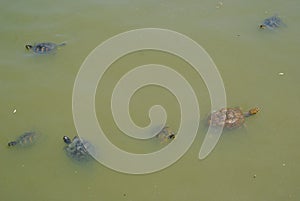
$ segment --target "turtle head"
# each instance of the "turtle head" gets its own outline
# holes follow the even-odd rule
[[[260,26],[259,24],[259,29],[265,29],[266,27],[266,25],[262,24]]]
[[[63,141],[67,144],[71,144],[72,142],[72,140],[67,136],[63,136]]]
[[[247,112],[245,116],[247,116],[245,117],[251,116],[258,113],[260,110],[258,107],[253,107],[255,108],[252,108]]]
[[[32,45],[25,45],[25,48],[28,50],[32,49]]]
[[[12,141],[8,143],[8,146],[14,146],[18,143],[16,141]]]
[[[175,134],[173,133],[169,135],[168,138],[169,139],[171,140],[175,138]]]

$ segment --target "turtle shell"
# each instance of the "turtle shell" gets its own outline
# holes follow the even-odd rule
[[[24,133],[18,137],[15,141],[12,141],[8,143],[8,146],[15,146],[17,145],[26,146],[30,145],[34,143],[36,139],[36,133],[34,132],[26,132]]]
[[[31,50],[35,53],[38,54],[45,54],[54,53],[56,50],[58,46],[62,46],[66,44],[64,43],[58,44],[51,42],[45,42],[43,43],[37,43],[33,45],[25,45],[26,49]]]
[[[75,136],[70,144],[68,144],[65,148],[65,152],[66,150],[67,155],[74,159],[78,161],[88,160],[90,157],[90,155],[87,149],[90,145],[88,142],[82,139],[81,139],[77,136]]]
[[[173,140],[175,137],[175,132],[169,127],[167,126],[163,128],[157,135],[157,136],[161,141],[165,142]]]
[[[267,27],[268,29],[272,29],[271,30],[280,26],[283,24],[281,19],[276,15],[273,16],[268,18],[263,21],[262,25],[260,25],[260,29],[261,28]]]
[[[223,108],[219,110],[212,113],[208,118],[208,124],[214,126],[229,128],[235,128],[239,127],[243,125],[245,121],[245,118],[243,113],[240,108]]]

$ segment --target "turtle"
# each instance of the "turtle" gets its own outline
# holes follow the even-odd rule
[[[277,28],[283,24],[282,20],[277,16],[279,15],[275,15],[273,16],[272,16],[268,18],[265,19],[261,25],[259,25],[259,28],[262,29],[269,28],[267,29],[274,30],[272,29]]]
[[[15,141],[12,141],[8,143],[8,146],[15,146],[17,145],[26,146],[30,145],[34,143],[36,139],[36,133],[34,132],[26,132],[24,133],[18,137]]]
[[[167,142],[173,140],[175,137],[175,133],[170,127],[166,126],[155,136],[157,137],[163,142]]]
[[[66,43],[62,43],[58,44],[51,42],[44,42],[40,43],[37,43],[33,45],[28,44],[24,47],[28,50],[30,50],[37,54],[47,54],[54,53],[59,46],[63,46],[67,44]]]
[[[257,107],[255,107],[249,110],[248,112],[244,113],[243,114],[242,110],[238,107],[234,108],[223,108],[219,110],[214,112],[209,115],[208,120],[208,124],[213,126],[216,127],[223,127],[231,129],[240,127],[244,124],[245,120],[245,117],[248,117],[253,115],[259,112],[261,110]]]
[[[72,141],[69,136],[63,136],[63,140],[66,144],[66,145],[64,148],[68,156],[78,161],[84,161],[89,159],[90,157],[90,155],[87,149],[88,148],[91,146],[90,143],[82,139],[77,136],[74,137]]]

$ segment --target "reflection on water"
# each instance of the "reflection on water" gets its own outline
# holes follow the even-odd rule
[[[298,10],[300,3],[295,1],[278,2],[258,1],[245,2],[227,1],[222,2],[200,1],[110,1],[90,1],[81,2],[61,1],[5,1],[1,3],[1,56],[0,65],[1,119],[0,152],[1,163],[0,180],[0,200],[58,200],[165,200],[299,200],[299,170],[300,162],[299,151],[300,114],[296,109],[300,99],[298,58],[300,43],[299,37],[300,29],[297,25],[300,19]],[[85,58],[93,48],[103,41],[121,32],[142,27],[157,27],[171,29],[187,35],[203,46],[214,60],[224,80],[229,106],[239,106],[245,109],[257,104],[262,110],[255,118],[247,119],[245,127],[224,132],[220,141],[210,156],[204,160],[198,160],[198,154],[207,129],[205,125],[206,117],[210,110],[210,102],[208,93],[202,80],[185,62],[174,56],[163,53],[147,51],[129,55],[115,62],[99,85],[96,97],[96,106],[98,119],[109,139],[122,149],[140,153],[156,150],[163,146],[154,141],[144,141],[132,139],[122,133],[114,125],[110,109],[110,96],[115,83],[126,72],[136,66],[149,63],[165,64],[180,72],[192,85],[198,97],[201,111],[201,121],[197,137],[191,148],[177,163],[166,169],[156,173],[145,175],[127,175],[110,170],[93,160],[88,163],[75,162],[66,156],[63,149],[65,145],[62,139],[64,135],[75,136],[76,132],[72,117],[72,89],[77,72]],[[180,117],[179,106],[174,96],[167,91],[158,87],[150,86],[138,91],[132,99],[130,107],[132,118],[139,126],[145,126],[149,123],[148,110],[154,104],[162,104],[168,113],[168,124],[177,130]],[[59,43],[64,41],[68,44],[54,54],[39,56],[26,52],[25,45],[42,41]],[[8,143],[27,130],[34,131],[40,135],[35,144],[26,148],[7,147]],[[266,18],[277,13],[287,26],[270,31],[257,29],[259,25]]]

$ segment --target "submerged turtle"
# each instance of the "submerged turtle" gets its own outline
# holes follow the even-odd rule
[[[64,136],[63,139],[63,141],[68,145],[64,148],[68,156],[69,156],[78,161],[88,160],[90,157],[90,155],[87,149],[90,145],[88,142],[82,139],[81,139],[77,136],[74,137],[72,141],[68,136]]]
[[[228,128],[230,129],[239,127],[243,125],[245,121],[245,117],[248,117],[253,115],[259,112],[259,108],[257,107],[255,107],[251,109],[246,113],[243,113],[241,109],[239,108],[223,108],[211,114],[208,119],[208,123],[209,125],[223,127]]]
[[[12,141],[8,143],[8,146],[14,146],[19,145],[26,146],[30,145],[34,143],[36,139],[36,133],[34,132],[26,132],[24,133],[18,137],[15,141]]]
[[[264,20],[262,24],[258,27],[261,29],[263,29],[267,28],[271,30],[280,26],[283,24],[282,20],[276,15],[273,16],[268,18]]]
[[[43,43],[37,43],[33,45],[25,45],[25,48],[28,50],[32,50],[34,53],[39,54],[45,54],[54,53],[59,46],[63,46],[67,44],[65,43],[58,44],[51,42],[45,42]]]
[[[173,132],[173,131],[170,127],[166,126],[157,134],[157,136],[162,142],[166,142],[174,139],[175,137],[175,132]]]

